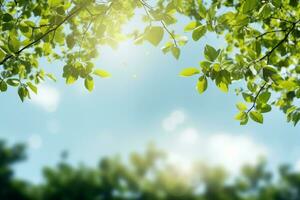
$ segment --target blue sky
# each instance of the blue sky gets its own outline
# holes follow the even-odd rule
[[[246,126],[241,126],[233,118],[236,112],[235,103],[242,99],[234,95],[234,87],[230,87],[230,92],[226,94],[219,91],[213,83],[209,83],[208,91],[200,96],[195,89],[196,78],[184,78],[177,75],[184,67],[198,66],[199,61],[203,58],[202,53],[205,44],[222,47],[223,43],[221,39],[208,34],[199,42],[189,42],[182,50],[181,58],[177,61],[170,55],[164,55],[159,48],[146,44],[137,47],[130,42],[122,43],[117,51],[106,47],[100,48],[100,58],[95,62],[97,67],[110,71],[113,76],[109,79],[97,79],[94,92],[90,93],[85,90],[81,81],[70,86],[65,84],[63,79],[59,78],[57,83],[52,83],[48,81],[40,86],[39,95],[32,100],[21,103],[18,98],[15,90],[10,88],[8,92],[1,94],[0,138],[4,139],[10,144],[17,142],[23,142],[28,144],[28,159],[24,163],[17,166],[17,176],[36,182],[41,181],[41,168],[46,165],[54,165],[60,160],[60,153],[64,150],[69,151],[69,162],[74,164],[82,162],[88,165],[96,165],[101,156],[118,154],[125,155],[133,151],[140,151],[146,148],[149,142],[154,142],[159,147],[170,153],[171,161],[185,165],[194,159],[201,159],[210,162],[223,165],[234,171],[242,164],[246,162],[253,162],[259,154],[266,155],[272,164],[276,165],[280,162],[286,162],[296,165],[300,159],[299,128],[287,123],[284,115],[275,108],[271,114],[265,115],[265,123],[261,125],[251,122]],[[47,70],[59,74],[62,70],[63,63],[49,63],[41,60],[41,64]],[[175,29],[181,30],[185,20]]]

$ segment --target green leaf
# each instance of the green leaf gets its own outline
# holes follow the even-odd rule
[[[197,85],[196,87],[199,93],[201,94],[206,91],[208,83],[207,85],[207,79],[204,75],[202,76],[198,79]]]
[[[5,82],[9,85],[14,86],[18,86],[19,84],[19,83],[18,79],[9,79]]]
[[[257,89],[257,85],[256,84],[252,82],[248,82],[247,84],[247,88],[252,92],[254,93]]]
[[[259,95],[257,100],[259,101],[257,102],[263,103],[267,103],[271,96],[271,93],[266,91],[267,92],[264,92]]]
[[[2,31],[12,30],[14,27],[14,23],[10,22],[6,23],[3,23],[2,26]]]
[[[297,98],[300,98],[300,89],[297,89],[296,94],[295,94]]]
[[[18,89],[18,94],[22,102],[23,102],[28,95],[28,91],[27,88],[23,87],[25,86],[20,86]]]
[[[194,30],[197,26],[197,22],[195,21],[193,21],[191,22],[185,26],[184,31],[187,32]]]
[[[279,8],[280,7],[282,3],[281,0],[272,0],[272,4],[276,7]]]
[[[218,57],[219,53],[219,51],[215,50],[216,49],[209,45],[206,45],[204,50],[204,54],[206,59],[212,62],[214,62],[217,57]]]
[[[158,26],[151,26],[151,27],[147,29],[145,36],[145,39],[149,41],[152,45],[156,46],[160,43],[163,38],[164,33],[164,29],[162,27]]]
[[[86,89],[91,92],[94,88],[94,82],[92,77],[90,76],[88,76],[85,80],[84,84],[85,84]]]
[[[246,93],[242,93],[242,95],[245,101],[249,103],[252,103],[254,101],[254,97],[251,95]]]
[[[193,30],[192,37],[194,41],[197,41],[206,34],[207,29],[205,25],[201,25],[199,26],[195,29]]]
[[[27,82],[27,86],[36,94],[37,94],[37,87],[30,82]]]
[[[240,123],[240,125],[245,125],[249,122],[248,121],[249,118],[247,114],[245,115],[244,116],[241,120]]]
[[[180,74],[182,76],[186,77],[191,76],[197,74],[201,73],[200,72],[197,68],[189,67],[191,68],[186,68],[181,71]]]
[[[0,48],[0,61],[1,61],[5,58],[6,54],[5,51]]]
[[[289,91],[293,91],[298,88],[298,85],[294,80],[290,79],[291,80],[287,80],[279,81],[279,86],[283,89],[285,89]]]
[[[244,4],[243,5],[243,13],[247,13],[251,11],[255,10],[256,6],[257,8],[258,2],[257,0],[245,0]]]
[[[205,7],[202,2],[203,1],[198,1],[199,6],[198,4],[199,8],[199,14],[202,18],[206,18],[207,12],[206,8]]]
[[[74,36],[72,35],[68,35],[66,38],[67,47],[71,49],[74,47],[75,43]]]
[[[221,82],[217,84],[218,88],[223,92],[227,93],[229,89],[228,84],[223,82]]]
[[[3,80],[1,80],[0,83],[0,88],[1,92],[5,92],[7,89],[7,85],[5,81]]]
[[[61,0],[48,0],[48,2],[51,8],[52,7],[57,7],[57,6],[61,5],[62,1],[61,3]]]
[[[205,72],[205,74],[209,72],[210,68],[210,66],[212,63],[208,61],[201,61],[199,64],[203,72],[204,74]]]
[[[19,40],[15,37],[9,37],[8,40],[8,46],[9,50],[13,53],[16,53],[19,49],[21,44],[20,44]]]
[[[272,108],[269,104],[263,103],[257,103],[256,107],[256,111],[257,110],[261,113],[266,113],[271,111],[272,109]]]
[[[240,111],[244,111],[247,110],[247,106],[243,103],[240,102],[236,104],[236,106]]]
[[[54,75],[49,73],[47,73],[46,76],[55,82],[57,81]]]
[[[267,66],[268,67],[264,67],[263,70],[263,77],[265,81],[269,81],[269,77],[270,78],[274,81],[280,80],[276,77],[279,76],[277,70],[274,68]]]
[[[245,114],[246,116],[246,113],[244,112],[239,112],[235,117],[236,120],[242,120]]]
[[[179,59],[180,53],[180,49],[178,47],[174,46],[171,48],[172,55],[177,59]]]
[[[5,22],[9,22],[13,20],[13,18],[9,13],[5,13],[4,15],[3,13],[2,20]]]
[[[268,3],[266,4],[264,4],[260,9],[258,13],[259,18],[264,19],[268,17],[272,14],[272,8],[270,4]]]
[[[111,76],[110,73],[104,70],[99,69],[95,69],[93,73],[94,74],[102,78],[106,78]]]
[[[73,84],[77,79],[77,78],[71,75],[67,76],[66,80],[66,84]]]
[[[248,120],[248,116],[246,112],[242,111],[238,113],[235,117],[236,120],[239,120],[241,125],[243,125],[247,124]]]
[[[263,122],[263,115],[259,112],[255,111],[251,111],[250,114],[250,118],[254,121],[262,124]]]

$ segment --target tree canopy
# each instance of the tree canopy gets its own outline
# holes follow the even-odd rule
[[[189,172],[184,172],[177,166],[167,161],[167,154],[151,146],[143,153],[132,153],[128,161],[123,161],[118,157],[112,157],[102,158],[97,166],[91,168],[84,165],[81,165],[76,167],[71,165],[64,159],[55,166],[45,167],[43,171],[43,181],[37,184],[33,184],[27,181],[21,180],[13,176],[14,169],[12,165],[21,160],[25,154],[23,145],[8,146],[1,140],[0,145],[0,198],[4,200],[91,200],[169,200],[251,200],[295,200],[300,198],[300,174],[287,165],[282,165],[275,174],[269,171],[266,166],[267,163],[263,160],[256,165],[246,165],[242,168],[240,173],[234,178],[228,174],[222,167],[214,167],[196,162]]]
[[[94,77],[98,76],[102,78],[109,77],[110,73],[94,66],[93,60],[97,58],[99,46],[108,45],[115,49],[119,42],[128,39],[132,39],[136,45],[148,42],[155,46],[159,45],[163,38],[170,38],[161,48],[164,53],[171,53],[176,59],[180,59],[180,47],[187,43],[187,37],[178,34],[171,29],[170,25],[176,24],[182,15],[189,17],[190,21],[183,29],[187,32],[191,32],[191,38],[196,42],[209,32],[222,37],[227,43],[222,50],[207,44],[203,53],[205,59],[200,61],[199,66],[186,68],[180,72],[181,76],[187,77],[195,75],[199,77],[195,84],[198,92],[203,93],[208,87],[208,83],[214,83],[221,91],[226,92],[233,83],[238,82],[243,86],[234,90],[243,97],[244,101],[237,103],[238,113],[235,118],[243,125],[247,123],[249,118],[258,123],[263,123],[263,114],[277,107],[285,113],[287,120],[296,125],[300,118],[300,109],[298,102],[300,91],[299,40],[300,8],[298,0],[214,0],[210,1],[194,0],[159,0],[155,1],[137,0],[31,0],[0,0],[0,30],[0,63],[1,67],[0,84],[0,89],[3,93],[10,87],[16,87],[22,101],[30,96],[30,91],[37,94],[37,85],[46,78],[55,80],[54,76],[46,71],[39,64],[40,58],[44,57],[51,61],[60,60],[64,62],[62,75],[65,79],[67,84],[71,84],[80,78],[84,80],[85,87],[91,92],[94,87]],[[146,25],[145,30],[132,30],[131,34],[124,33],[122,27],[134,17],[138,8],[144,11],[143,21]]]

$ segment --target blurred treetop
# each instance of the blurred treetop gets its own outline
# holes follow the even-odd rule
[[[157,47],[165,36],[170,39],[162,46],[162,52],[171,53],[176,59],[180,59],[180,47],[186,44],[187,37],[175,33],[169,26],[177,23],[178,17],[183,16],[189,17],[190,21],[183,30],[192,33],[192,39],[196,42],[209,32],[222,36],[226,42],[224,49],[219,49],[207,44],[203,52],[205,59],[201,61],[198,67],[186,68],[179,74],[186,77],[195,75],[199,77],[195,85],[199,93],[203,93],[207,89],[209,78],[222,92],[227,92],[232,83],[239,82],[244,86],[235,90],[238,95],[242,95],[245,102],[238,103],[237,107],[239,111],[235,118],[242,124],[246,124],[249,118],[259,123],[263,123],[263,113],[269,112],[273,107],[277,107],[285,113],[288,120],[296,125],[300,118],[300,109],[297,101],[300,97],[300,91],[299,40],[300,8],[298,0],[214,0],[210,1],[194,0],[160,0],[154,1],[136,0],[33,0],[0,0],[0,30],[0,63],[1,67],[0,84],[0,89],[3,93],[10,87],[17,87],[18,94],[22,101],[30,96],[30,91],[37,93],[37,85],[46,78],[55,79],[53,75],[45,71],[39,64],[39,58],[44,57],[51,61],[60,60],[64,62],[62,75],[65,79],[67,84],[71,84],[80,78],[84,79],[84,85],[91,92],[94,87],[94,77],[98,76],[103,78],[111,76],[108,72],[94,66],[93,60],[98,56],[99,46],[106,45],[116,48],[119,42],[128,39],[133,39],[135,44],[142,44],[145,40]],[[138,8],[144,11],[143,21],[147,27],[143,30],[134,30],[129,34],[125,34],[122,30],[123,25],[127,24],[135,15]]]
[[[168,161],[166,154],[151,145],[144,153],[132,153],[127,163],[116,157],[112,157],[102,158],[97,166],[92,168],[82,165],[75,167],[69,164],[64,160],[56,166],[46,167],[43,171],[43,181],[37,184],[33,184],[29,182],[19,179],[13,176],[14,168],[12,165],[24,158],[24,145],[7,146],[3,141],[0,141],[0,200],[7,200],[122,200],[296,200],[300,199],[300,176],[299,172],[292,170],[288,165],[282,165],[275,174],[267,170],[266,162],[262,160],[255,165],[245,165],[235,177],[230,176],[222,167],[210,166],[202,162],[196,162],[186,171],[175,164]]]

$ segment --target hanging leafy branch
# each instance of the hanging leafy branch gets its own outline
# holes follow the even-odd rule
[[[236,89],[236,93],[242,96],[245,102],[237,104],[239,112],[235,118],[242,124],[247,124],[249,117],[258,123],[263,123],[263,114],[277,107],[285,113],[288,120],[296,125],[300,118],[300,108],[298,104],[300,96],[300,71],[299,60],[300,56],[299,39],[300,8],[298,0],[271,0],[267,1],[251,0],[238,1],[230,0],[160,0],[156,1],[138,0],[108,0],[104,1],[92,0],[35,0],[31,1],[21,0],[0,0],[0,26],[2,31],[0,35],[0,65],[2,66],[0,76],[0,89],[3,93],[10,87],[17,87],[19,95],[22,101],[30,96],[30,91],[38,93],[37,85],[47,77],[54,80],[54,76],[39,66],[39,59],[45,57],[50,61],[59,60],[64,62],[62,75],[68,85],[84,78],[84,85],[91,92],[94,88],[94,76],[105,78],[110,76],[109,72],[95,67],[93,61],[99,54],[99,46],[107,45],[116,48],[119,42],[131,38],[135,44],[141,44],[146,41],[155,46],[159,46],[167,34],[169,39],[162,46],[163,53],[171,53],[176,59],[180,59],[180,47],[186,44],[188,37],[176,34],[170,27],[178,22],[183,15],[189,17],[190,22],[183,28],[185,32],[191,32],[191,37],[195,42],[199,41],[206,35],[210,33],[225,40],[227,45],[222,49],[218,49],[210,44],[205,45],[203,54],[204,60],[200,61],[200,66],[183,69],[179,74],[185,77],[198,75],[196,86],[197,91],[202,94],[213,81],[222,92],[229,92],[234,82],[239,82],[242,87]],[[142,30],[133,30],[131,34],[123,34],[122,27],[132,19],[138,9],[144,10],[143,19],[146,27]]]
[[[300,53],[296,47],[299,46],[298,40],[300,33],[299,26],[300,18],[299,5],[298,1],[290,0],[276,0],[268,1],[247,0],[243,1],[214,1],[210,4],[199,1],[192,6],[200,10],[196,14],[191,12],[191,7],[186,11],[194,20],[185,27],[185,30],[192,31],[193,40],[197,41],[203,37],[208,31],[222,36],[227,42],[227,46],[222,50],[217,50],[213,47],[208,45],[204,48],[204,54],[205,60],[200,62],[200,69],[196,68],[190,68],[184,69],[180,74],[184,76],[191,76],[197,74],[201,74],[197,82],[197,89],[202,94],[207,88],[208,83],[207,80],[211,79],[222,91],[227,92],[231,84],[238,81],[242,82],[246,86],[236,90],[238,95],[241,95],[246,103],[238,103],[237,106],[239,112],[235,117],[242,125],[247,124],[249,116],[254,122],[263,123],[263,113],[270,112],[274,106],[278,107],[287,115],[288,121],[292,121],[296,125],[300,118],[300,108],[296,100],[300,98],[300,82],[299,78],[300,68],[298,64]],[[280,96],[276,100],[275,96]],[[250,104],[249,109],[247,104]]]

